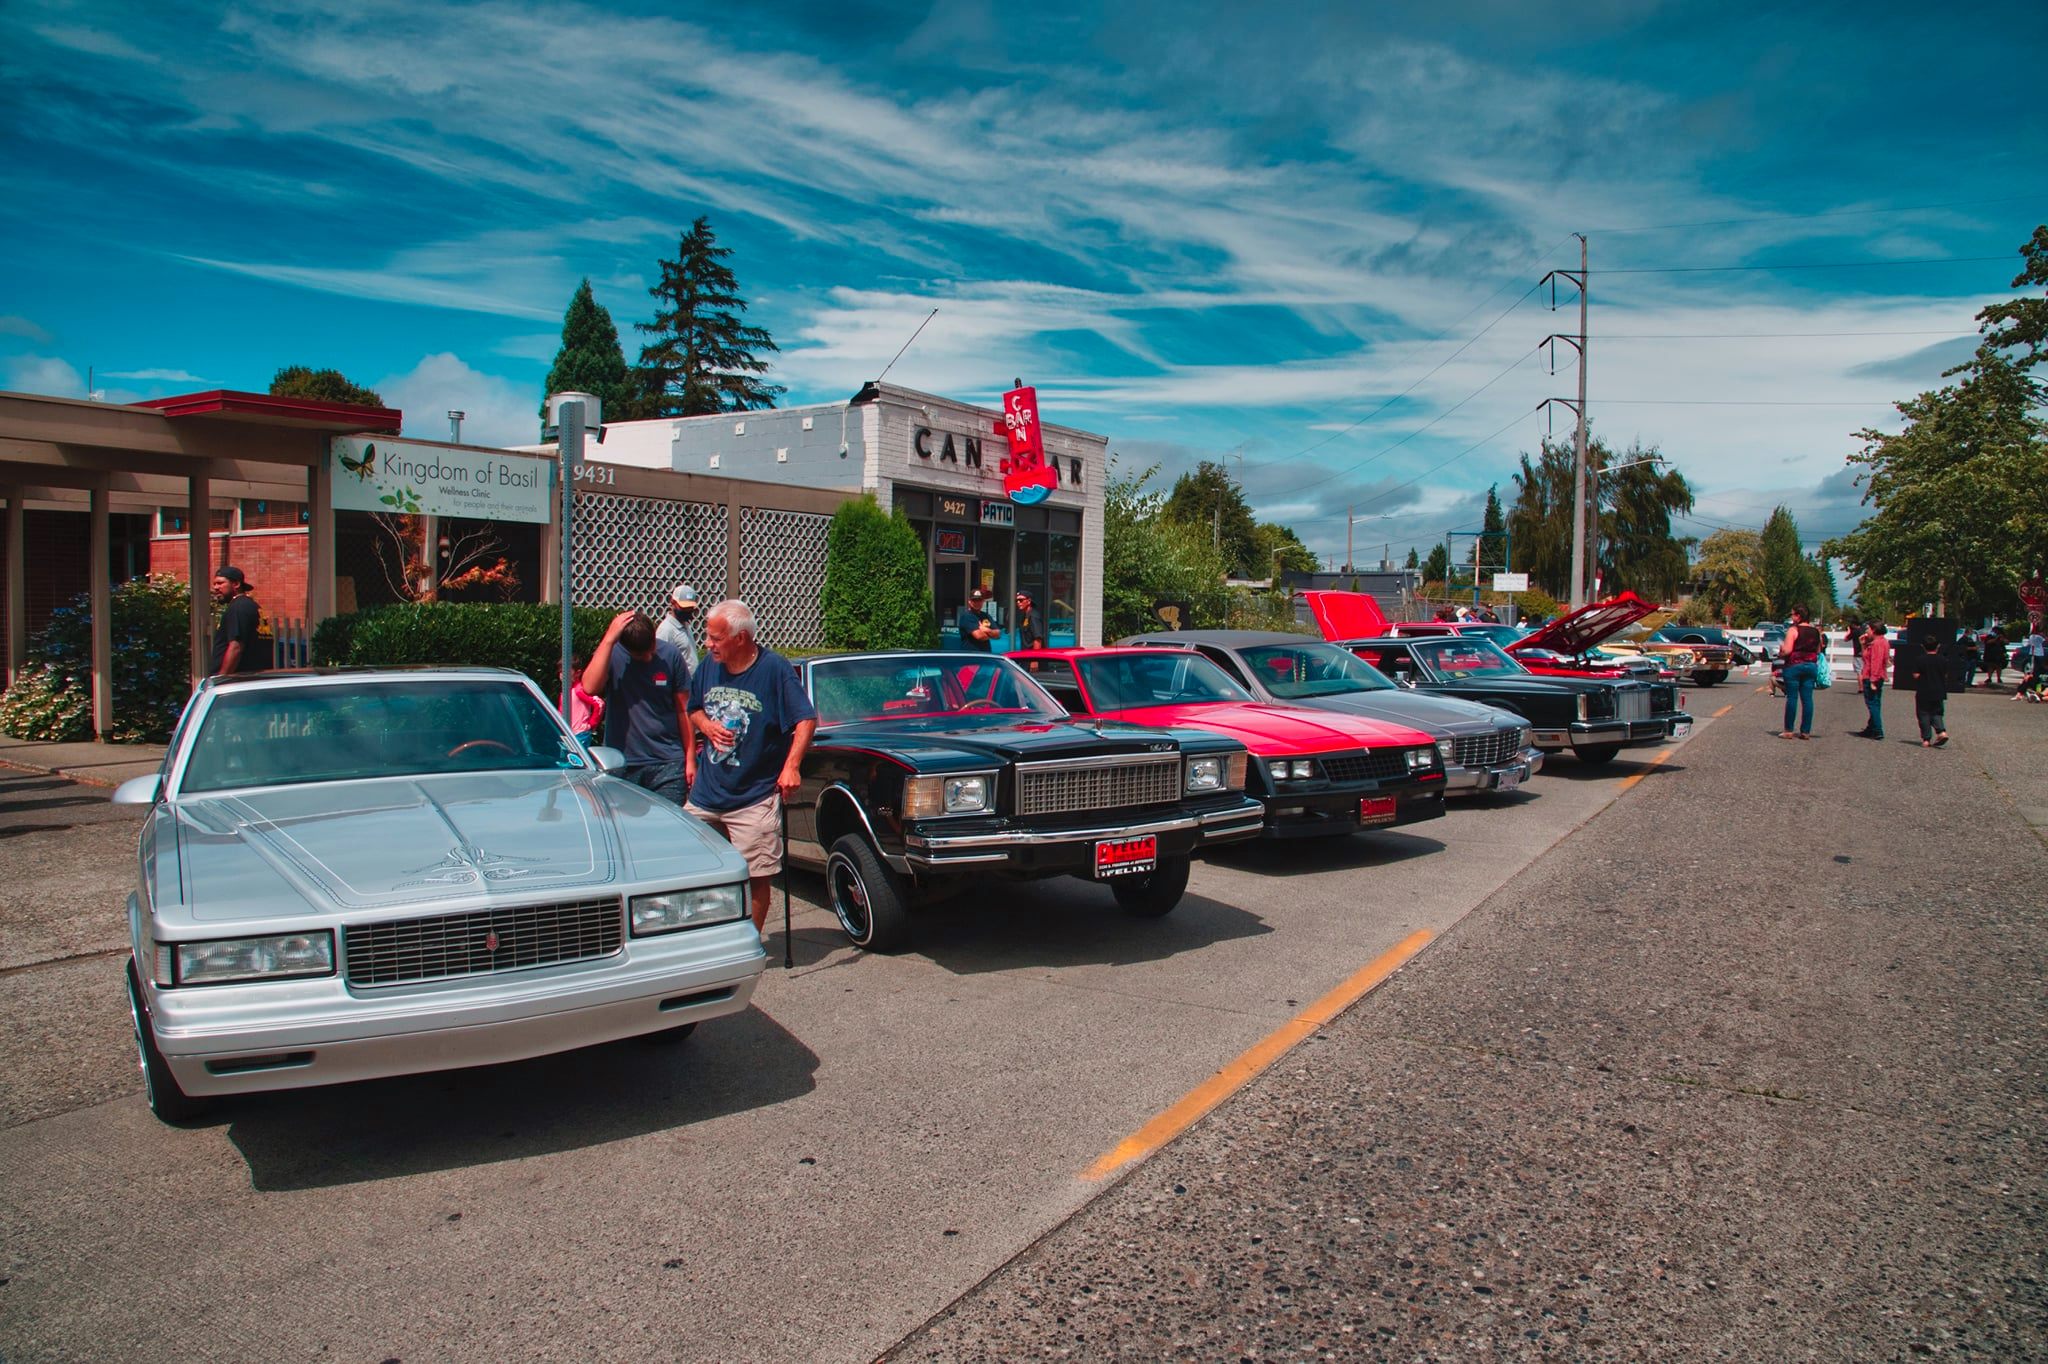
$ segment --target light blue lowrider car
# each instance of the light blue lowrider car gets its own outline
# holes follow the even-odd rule
[[[167,1122],[198,1117],[211,1096],[308,1086],[509,1061],[642,1034],[683,1035],[700,1020],[745,1009],[766,961],[747,912],[746,863],[724,840],[673,805],[599,770],[620,760],[614,750],[582,748],[528,678],[495,668],[262,674],[206,682],[187,705],[160,774],[124,783],[113,800],[151,806],[140,832],[137,889],[128,899],[133,1020],[150,1106]]]

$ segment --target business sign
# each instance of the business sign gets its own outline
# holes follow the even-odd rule
[[[971,499],[943,496],[937,497],[937,515],[963,521],[970,519]]]
[[[982,525],[1009,528],[1015,525],[1014,507],[1010,503],[984,500],[980,505],[980,519]]]
[[[546,524],[552,520],[554,462],[543,457],[431,445],[379,437],[343,436],[332,439],[330,450],[331,484],[335,509],[413,515],[427,515]]]
[[[937,555],[944,556],[972,557],[974,553],[974,533],[971,529],[939,527],[935,529],[934,550]]]
[[[1491,587],[1494,592],[1521,592],[1529,590],[1529,573],[1515,573],[1497,572],[1492,575]]]
[[[1003,421],[996,431],[1008,437],[1009,453],[1003,468],[1005,490],[1013,503],[1028,506],[1043,502],[1058,486],[1057,474],[1045,459],[1035,388],[1024,386],[1005,393],[1002,400]]]

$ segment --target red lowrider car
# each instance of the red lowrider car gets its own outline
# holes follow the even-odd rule
[[[1338,836],[1369,827],[1408,824],[1444,814],[1445,769],[1436,743],[1422,731],[1365,717],[1257,701],[1213,663],[1191,649],[1133,648],[1023,650],[1008,654],[1074,715],[1151,726],[1196,728],[1243,742],[1253,756],[1245,791],[1265,803],[1265,837]]]
[[[1570,612],[1502,647],[1532,673],[1537,675],[1675,681],[1677,676],[1659,660],[1633,653],[1627,658],[1605,656],[1597,646],[1660,608],[1627,590],[1617,596]]]

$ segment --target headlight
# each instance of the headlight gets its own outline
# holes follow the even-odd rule
[[[903,814],[906,819],[928,818],[948,814],[976,813],[988,810],[991,806],[992,782],[988,773],[954,777],[922,776],[908,778],[904,784]]]
[[[1528,727],[1522,727],[1519,732],[1518,745],[1522,748],[1530,748],[1533,744],[1533,729]]]
[[[721,885],[695,889],[671,891],[632,897],[629,903],[629,919],[633,936],[645,936],[739,919],[746,914],[746,887],[742,885]]]
[[[1224,756],[1217,755],[1189,758],[1186,764],[1185,779],[1185,790],[1189,793],[1205,793],[1225,790],[1229,764]]]
[[[334,973],[333,933],[322,931],[315,933],[175,944],[176,982],[181,985],[198,985],[249,980],[327,975]]]
[[[1440,757],[1444,764],[1448,765],[1453,761],[1455,749],[1455,740],[1450,738],[1446,738],[1436,741],[1436,747]]]
[[[1405,750],[1405,759],[1409,771],[1420,771],[1433,769],[1439,764],[1436,749],[1432,748],[1413,748]]]
[[[1276,782],[1288,780],[1289,765],[1286,760],[1269,760],[1266,765],[1269,776]]]

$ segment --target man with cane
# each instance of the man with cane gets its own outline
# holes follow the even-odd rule
[[[783,806],[801,786],[800,765],[816,727],[816,712],[787,659],[758,645],[753,614],[744,602],[732,598],[712,607],[705,617],[705,637],[710,656],[697,670],[691,682],[689,712],[694,742],[701,742],[686,811],[719,829],[748,861],[751,918],[764,937],[774,875],[782,869],[786,829]]]

